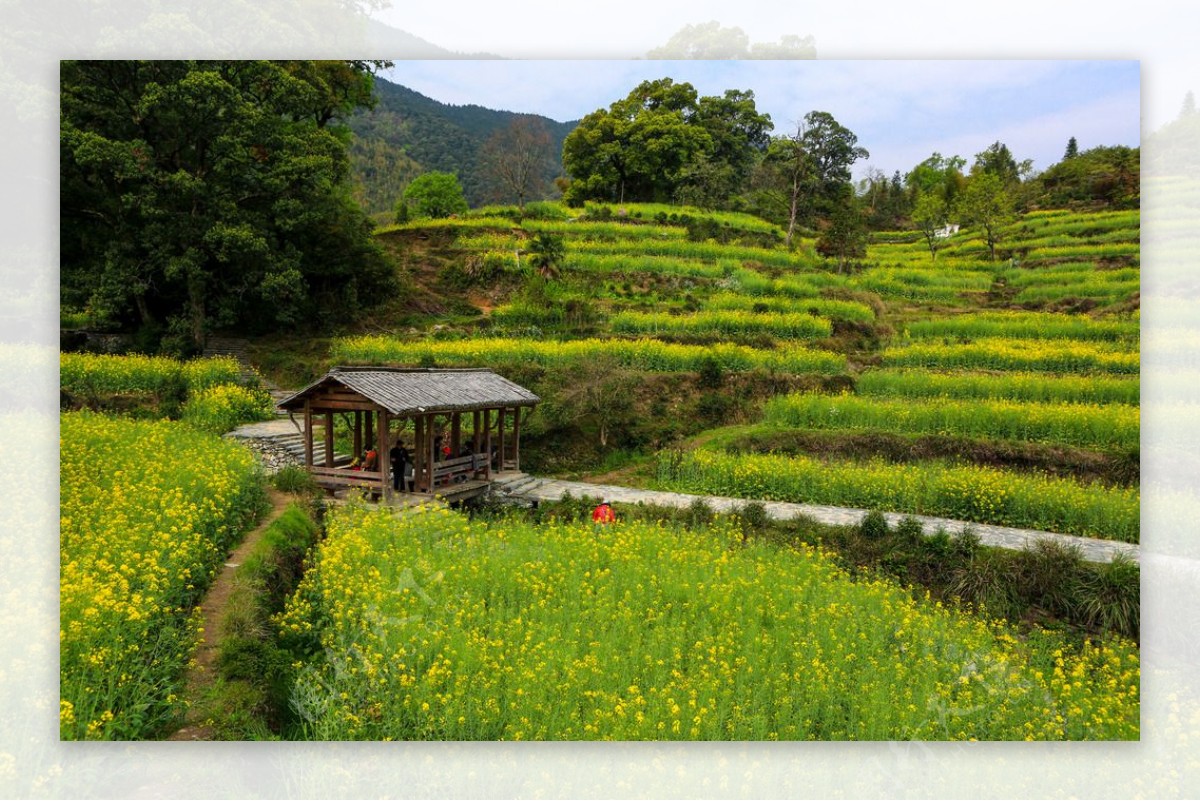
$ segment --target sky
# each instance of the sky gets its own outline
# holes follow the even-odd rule
[[[997,140],[1004,142],[1018,160],[1033,159],[1036,171],[1060,161],[1069,138],[1075,136],[1081,151],[1099,145],[1140,145],[1140,70],[1137,60],[1076,61],[1022,60],[986,61],[907,60],[707,61],[596,60],[582,61],[515,60],[511,61],[401,61],[382,76],[442,102],[540,114],[559,121],[578,119],[625,96],[642,80],[666,77],[691,83],[701,95],[720,95],[727,89],[753,90],[758,110],[770,114],[777,134],[790,132],[809,110],[827,111],[857,135],[871,157],[854,165],[855,178],[862,178],[870,168],[904,173],[935,152],[964,157],[969,165],[977,154]]]
[[[371,0],[379,4],[372,17],[457,52],[487,52],[507,58],[600,59],[637,58],[663,44],[686,25],[715,21],[724,27],[740,27],[754,43],[776,42],[783,34],[813,38],[819,59],[1145,59],[1147,66],[1144,87],[1147,132],[1175,119],[1187,90],[1200,91],[1196,40],[1192,0],[1143,0],[1136,4],[1093,4],[1039,0],[1008,0],[1004,4],[971,6],[938,0],[910,0],[886,5],[873,0],[843,0],[837,3],[781,3],[771,0],[653,0],[653,13],[648,13],[646,0],[611,0],[586,10],[560,0],[523,0],[519,8],[495,2],[412,3],[401,0]]]

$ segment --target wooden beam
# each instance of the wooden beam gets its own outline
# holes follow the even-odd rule
[[[452,414],[451,423],[451,458],[458,458],[461,448],[461,413],[456,412]]]
[[[356,410],[374,412],[381,410],[383,408],[375,404],[342,400],[331,400],[315,399],[311,402],[312,408],[316,411],[334,410],[343,411],[351,411]]]
[[[365,415],[365,442],[370,443],[375,440],[374,431],[374,415],[369,413],[370,414]]]

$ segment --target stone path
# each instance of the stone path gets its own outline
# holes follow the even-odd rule
[[[749,500],[716,496],[703,496],[552,479],[513,473],[499,475],[495,490],[514,499],[557,500],[568,492],[575,497],[583,495],[607,499],[617,505],[643,503],[683,508],[689,506],[697,497],[706,500],[716,512],[735,511]],[[1109,562],[1118,553],[1126,555],[1134,561],[1140,561],[1139,548],[1133,544],[1039,531],[981,524],[926,516],[911,515],[921,522],[927,535],[937,532],[939,528],[953,535],[970,525],[984,545],[1022,551],[1041,539],[1079,547],[1084,559],[1094,562]],[[800,515],[810,517],[820,523],[832,525],[856,525],[867,514],[867,510],[774,501],[762,503],[772,519],[788,520]],[[885,517],[893,526],[908,515],[885,512]]]

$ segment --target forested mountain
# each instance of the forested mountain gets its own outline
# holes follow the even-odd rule
[[[431,171],[453,172],[457,174],[469,202],[474,205],[503,200],[494,181],[488,179],[481,152],[488,139],[503,132],[516,121],[526,120],[535,125],[544,125],[549,140],[546,146],[549,161],[544,178],[547,184],[561,172],[562,141],[578,122],[563,123],[539,116],[487,109],[476,105],[457,106],[441,103],[412,90],[377,77],[375,81],[376,105],[373,110],[357,112],[348,123],[355,136],[349,149],[363,207],[369,214],[391,210],[408,182],[421,173]]]

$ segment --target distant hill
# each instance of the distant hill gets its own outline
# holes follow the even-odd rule
[[[487,53],[476,53],[466,54],[452,51],[432,43],[415,35],[388,25],[372,18],[367,18],[365,33],[369,52],[378,57],[395,60],[410,59],[436,59],[443,58],[466,59],[497,59],[501,57]]]
[[[561,172],[562,139],[576,126],[577,121],[562,123],[543,117],[489,109],[474,105],[457,106],[441,103],[405,87],[377,77],[376,82],[377,105],[374,110],[357,113],[348,123],[355,136],[350,148],[352,163],[360,189],[360,200],[368,213],[389,212],[407,184],[416,176],[429,171],[453,172],[458,175],[468,200],[474,206],[494,201],[479,164],[478,152],[490,135],[505,128],[517,117],[531,117],[543,121],[551,137],[551,146],[556,156],[556,172],[545,177],[551,179]]]

